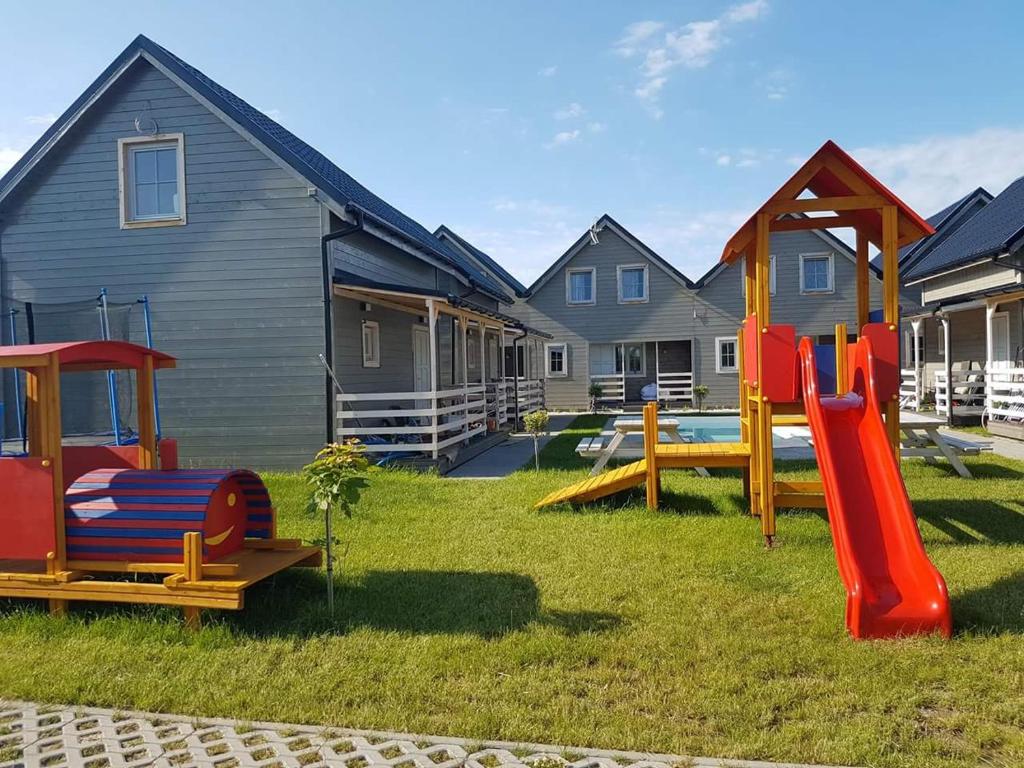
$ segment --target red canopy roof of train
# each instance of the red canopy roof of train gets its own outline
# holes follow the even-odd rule
[[[771,203],[798,199],[807,190],[816,197],[835,197],[877,195],[898,208],[898,246],[908,244],[934,232],[933,228],[912,209],[858,163],[833,141],[828,140],[822,146],[767,202],[752,215],[728,241],[723,251],[721,262],[732,262],[742,254],[754,239],[756,234],[756,219]],[[854,217],[856,226],[872,242],[880,245],[882,237],[882,217],[879,209],[869,208],[853,211],[843,211]]]
[[[99,368],[128,369],[142,369],[145,356],[153,356],[155,368],[172,368],[175,364],[175,358],[171,356],[146,347],[120,341],[107,341],[98,340],[7,346],[0,346],[0,367],[5,358],[47,356],[56,353],[61,368],[72,369],[76,368],[91,369]]]

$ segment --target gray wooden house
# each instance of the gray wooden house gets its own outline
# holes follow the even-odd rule
[[[742,263],[715,266],[697,281],[692,281],[608,215],[604,215],[547,269],[512,310],[517,318],[554,336],[545,346],[544,370],[548,407],[584,407],[592,384],[601,386],[603,404],[622,405],[649,399],[687,406],[693,404],[693,387],[701,383],[709,388],[705,404],[713,407],[736,406],[738,397],[736,332],[743,320]],[[812,334],[819,344],[833,343],[836,323],[856,323],[855,257],[848,245],[825,232],[799,231],[772,234],[772,288],[777,322],[796,324],[802,332]],[[873,269],[871,278],[874,301],[880,303],[881,279]]]
[[[905,329],[904,387],[918,396],[934,395],[938,412],[948,418],[979,421],[983,416],[991,431],[1024,438],[1024,178],[1015,181],[996,197],[979,188],[933,216],[936,234],[920,242],[914,258],[901,266],[901,282],[919,295],[920,306],[902,316]]]
[[[221,463],[290,468],[303,464],[326,440],[349,436],[366,437],[373,452],[441,460],[506,422],[516,398],[516,371],[505,377],[505,341],[529,334],[507,311],[515,297],[471,259],[368,190],[308,144],[193,67],[149,39],[139,35],[0,180],[0,292],[11,301],[54,302],[88,299],[105,287],[113,299],[149,295],[157,347],[180,358],[179,367],[159,376],[163,433],[179,437],[183,461],[197,465]],[[333,383],[318,358],[322,355],[338,376]],[[15,409],[8,409],[8,435]]]

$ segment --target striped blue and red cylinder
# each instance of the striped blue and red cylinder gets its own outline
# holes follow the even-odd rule
[[[74,560],[152,562],[181,562],[183,558],[183,535],[195,531],[203,536],[203,562],[213,562],[240,549],[245,538],[270,538],[272,531],[272,513],[269,492],[259,476],[249,470],[170,470],[98,469],[81,476],[70,485],[65,495],[65,521],[68,558]]]

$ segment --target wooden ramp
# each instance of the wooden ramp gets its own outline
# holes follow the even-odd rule
[[[640,460],[573,484],[550,494],[536,504],[535,508],[561,503],[586,503],[642,484],[646,478],[647,465],[645,460]]]

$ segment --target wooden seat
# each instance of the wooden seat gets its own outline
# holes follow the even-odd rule
[[[707,467],[744,467],[748,465],[750,455],[749,446],[742,443],[691,443],[673,444],[658,444],[655,449],[655,455],[659,467],[666,468]]]

